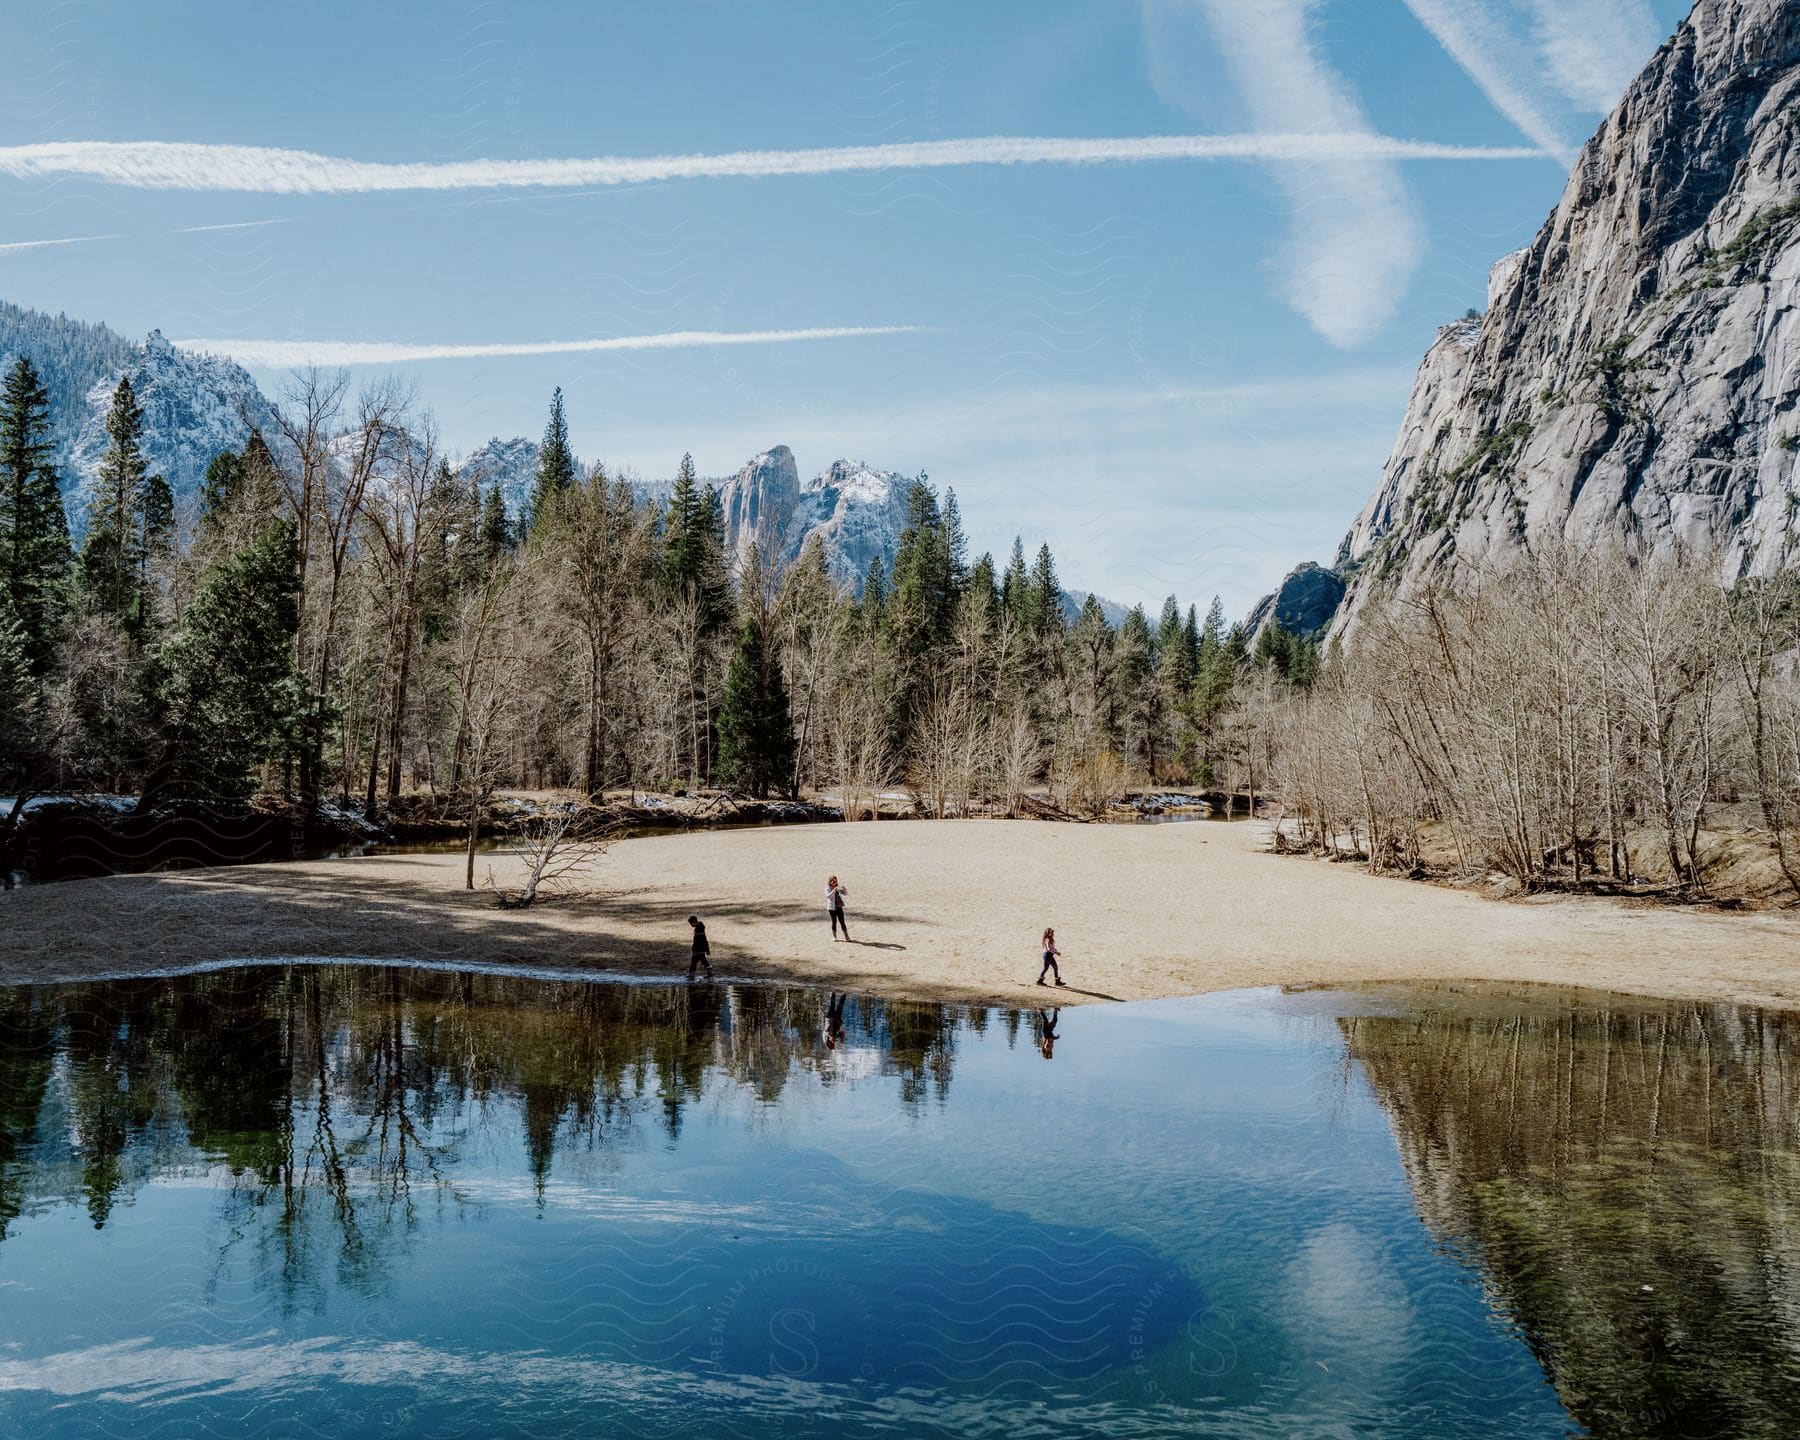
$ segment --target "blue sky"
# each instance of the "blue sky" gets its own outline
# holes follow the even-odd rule
[[[658,478],[690,449],[703,473],[727,474],[760,449],[787,442],[807,475],[846,455],[955,486],[979,549],[1050,540],[1067,583],[1130,602],[1221,597],[1238,614],[1298,559],[1329,557],[1378,477],[1419,358],[1439,325],[1482,303],[1492,261],[1529,240],[1560,192],[1572,152],[1685,11],[1684,0],[1128,0],[736,6],[477,3],[272,6],[5,2],[0,13],[0,298],[261,357],[266,389],[296,360],[496,346],[521,352],[404,361],[453,450],[541,428],[549,389],[562,384],[579,454]],[[543,354],[532,347],[692,333],[679,346]],[[871,331],[723,344],[709,335]],[[1071,164],[1066,139],[1106,141],[1099,158]],[[1142,159],[1145,137],[1172,137],[1181,158]],[[1392,141],[1419,142],[1433,158],[1396,158]]]

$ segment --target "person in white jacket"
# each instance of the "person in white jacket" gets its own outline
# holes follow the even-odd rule
[[[826,905],[834,942],[838,939],[840,928],[843,940],[850,941],[845,914],[846,892],[839,882],[838,878],[834,875],[828,878],[826,893]]]

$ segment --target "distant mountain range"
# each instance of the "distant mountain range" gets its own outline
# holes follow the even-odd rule
[[[252,424],[262,428],[274,444],[273,408],[246,370],[232,361],[175,348],[155,330],[141,343],[129,341],[103,326],[0,303],[0,367],[9,367],[20,353],[31,357],[51,397],[56,458],[75,529],[80,530],[87,489],[107,444],[103,423],[120,376],[129,376],[145,414],[146,450],[152,469],[163,474],[179,500],[196,494],[209,464],[221,450],[241,448]],[[833,577],[849,589],[859,588],[875,555],[890,565],[904,525],[909,476],[842,458],[802,483],[792,450],[778,444],[749,460],[735,475],[710,480],[721,494],[729,552],[736,558],[758,539],[783,561],[793,561],[815,534],[823,540]],[[495,438],[478,447],[458,464],[459,474],[479,478],[484,488],[498,483],[512,515],[523,513],[534,484],[539,446],[527,437]],[[646,493],[667,494],[670,480],[643,482]],[[1124,607],[1101,601],[1113,624],[1124,619]],[[1065,591],[1064,608],[1073,616],[1084,597]]]
[[[904,528],[911,477],[849,459],[839,459],[803,483],[791,448],[777,445],[753,457],[733,475],[705,480],[720,492],[729,555],[739,559],[757,541],[782,564],[794,562],[815,535],[822,540],[832,576],[845,589],[859,589],[875,556],[890,566]],[[513,515],[523,512],[535,483],[539,446],[525,437],[495,438],[479,447],[460,463],[459,473],[478,477],[484,488],[497,483]],[[641,481],[641,489],[661,499],[669,492],[671,480]],[[1100,602],[1111,624],[1121,623],[1126,608],[1103,598]],[[1086,596],[1063,591],[1064,611],[1073,619]]]

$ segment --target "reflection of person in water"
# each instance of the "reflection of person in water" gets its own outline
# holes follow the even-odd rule
[[[1052,1061],[1055,1041],[1058,1037],[1055,1027],[1060,1015],[1060,1008],[1039,1012],[1041,1021],[1040,1042],[1040,1049],[1044,1059]]]
[[[721,992],[718,986],[696,984],[686,989],[686,1024],[690,1040],[699,1040],[715,1031],[721,1020]]]
[[[844,1041],[844,1011],[847,1000],[847,993],[833,992],[830,997],[826,1013],[825,1042],[827,1050],[833,1050]]]
[[[710,961],[710,947],[704,923],[696,916],[689,915],[688,922],[692,930],[692,946],[687,978],[691,981],[695,978],[696,967],[704,966],[707,977],[712,979],[713,971]]]

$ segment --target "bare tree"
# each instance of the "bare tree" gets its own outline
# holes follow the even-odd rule
[[[509,908],[524,908],[536,902],[542,889],[555,888],[590,873],[608,848],[608,839],[597,810],[580,797],[559,797],[519,823],[518,830],[506,848],[508,854],[520,863],[525,873],[525,885],[515,894],[503,895],[501,903]]]
[[[453,734],[452,788],[466,821],[465,889],[473,889],[476,848],[482,815],[492,799],[504,757],[502,742],[516,699],[521,662],[512,636],[515,573],[507,566],[463,595],[454,613],[444,651],[445,676]]]

